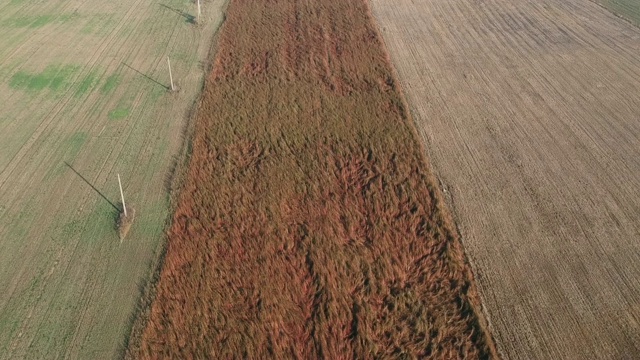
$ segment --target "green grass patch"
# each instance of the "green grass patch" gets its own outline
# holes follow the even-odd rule
[[[97,199],[95,203],[91,206],[90,212],[68,222],[61,227],[61,233],[63,238],[72,238],[78,234],[85,232],[87,228],[87,224],[91,224],[97,233],[106,233],[113,232],[114,239],[116,237],[115,222],[118,211],[108,202],[92,189],[85,183],[80,183],[78,191],[83,191],[89,193]],[[83,241],[91,242],[103,238],[99,236],[83,236]],[[116,204],[116,198],[109,199],[112,203]],[[99,189],[104,194],[104,189]]]
[[[71,156],[69,157],[74,158],[79,153],[80,149],[84,144],[88,137],[88,135],[84,132],[75,132],[67,141],[66,146],[69,150]]]
[[[78,88],[75,95],[77,96],[81,96],[85,94],[96,86],[99,80],[95,70],[93,70],[83,79]]]
[[[18,239],[27,236],[31,229],[31,225],[35,217],[34,214],[36,209],[34,200],[30,199],[23,208],[16,213],[8,216],[8,224],[11,224],[8,228],[8,239]]]
[[[640,25],[640,0],[610,0],[608,1],[601,1],[601,3],[610,9],[614,13],[627,19],[636,25]]]
[[[105,13],[97,14],[91,15],[81,28],[80,31],[81,34],[91,34],[104,35],[108,33],[113,27],[117,22],[117,20],[113,14]]]
[[[4,26],[15,28],[20,28],[29,27],[32,22],[36,21],[32,18],[28,17],[16,17],[14,18],[6,19],[3,23]]]
[[[154,86],[151,90],[151,94],[150,97],[154,104],[155,103],[159,100],[159,99],[167,94],[167,89],[163,87],[158,86]]]
[[[52,20],[52,16],[48,15],[43,15],[35,18],[35,19],[28,27],[35,28],[41,27],[51,22]]]
[[[60,90],[68,84],[70,78],[79,68],[78,66],[70,65],[66,65],[59,70],[55,76],[53,76],[49,87],[52,90]]]
[[[108,118],[112,120],[116,120],[124,118],[129,115],[130,111],[130,109],[125,107],[120,107],[113,110],[108,113]]]
[[[30,73],[23,71],[18,72],[12,76],[9,82],[9,86],[14,89],[33,91],[40,91],[48,88],[49,90],[56,91],[64,89],[68,85],[70,77],[78,70],[79,66],[69,65],[64,66],[48,66],[46,69],[39,73]]]
[[[13,28],[39,28],[51,23],[66,23],[75,16],[71,14],[67,14],[56,16],[46,14],[42,15],[31,15],[15,17],[3,20],[2,25]]]
[[[117,74],[111,74],[106,80],[103,84],[100,90],[103,94],[108,94],[110,93],[117,87],[121,80],[119,75]]]

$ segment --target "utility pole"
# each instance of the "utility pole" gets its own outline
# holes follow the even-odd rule
[[[119,174],[117,175],[118,179],[118,180],[120,191],[122,203],[123,208],[124,216],[127,217],[127,213],[123,191]]]
[[[197,0],[197,22],[199,23],[200,20],[201,10],[200,0]]]
[[[169,57],[167,55],[167,59],[168,65],[170,78],[171,88],[172,91],[175,91],[174,83],[173,82],[171,69]]]

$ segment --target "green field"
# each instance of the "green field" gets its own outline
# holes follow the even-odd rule
[[[140,290],[162,245],[163,231],[168,214],[168,195],[165,183],[182,141],[181,135],[189,110],[196,99],[203,80],[203,69],[216,29],[220,26],[225,1],[217,0],[205,4],[201,23],[196,25],[188,21],[197,8],[190,0],[84,1],[55,0],[44,2],[13,0],[0,4],[0,189],[0,309],[0,358],[110,358],[118,355],[126,341]],[[120,241],[114,224],[120,207],[117,179],[118,172],[122,178],[128,205],[136,208],[136,219],[126,239]],[[174,78],[181,90],[175,93],[168,92],[167,56],[171,57]]]
[[[636,25],[640,25],[640,0],[596,0],[600,3],[606,7],[614,13],[630,21]]]

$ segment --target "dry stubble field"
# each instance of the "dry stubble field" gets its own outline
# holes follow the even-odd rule
[[[591,358],[624,359],[640,357],[640,30],[589,1],[570,0],[514,1],[496,0],[398,1],[372,0],[373,10],[399,75],[434,167],[448,193],[477,281],[500,352],[507,358],[584,359]]]
[[[194,27],[183,11],[194,13],[195,5],[187,0],[83,1],[68,0],[34,1],[11,0],[0,3],[0,290],[0,358],[113,358],[124,347],[134,309],[139,296],[138,285],[148,278],[151,263],[160,250],[168,207],[165,180],[181,142],[181,133],[187,113],[201,87],[203,75],[202,62],[206,60],[213,35],[222,19],[223,1],[206,1],[204,26]],[[121,173],[129,203],[137,208],[137,220],[122,244],[114,228],[117,210],[90,187],[89,182],[114,204],[119,200],[116,173]],[[171,55],[175,79],[182,90],[169,95],[165,58]]]

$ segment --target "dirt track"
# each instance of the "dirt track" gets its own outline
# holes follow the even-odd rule
[[[635,358],[640,352],[640,30],[621,20],[590,1],[534,1],[513,2],[501,0],[472,1],[376,0],[370,1],[436,171],[453,206],[467,252],[472,264],[498,346],[505,358]]]

